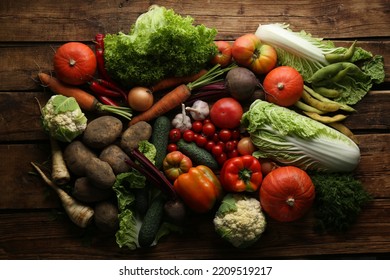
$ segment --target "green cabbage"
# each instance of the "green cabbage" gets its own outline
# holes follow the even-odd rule
[[[268,102],[260,100],[256,100],[244,114],[241,121],[249,133],[253,143],[258,149],[253,155],[259,158],[269,158],[286,165],[291,165],[296,166],[305,170],[316,170],[330,172],[350,172],[356,168],[360,160],[360,149],[352,140],[343,134],[321,123],[287,108],[278,106]]]
[[[153,5],[147,12],[139,16],[135,23],[131,28],[129,34],[121,32],[117,34],[107,34],[104,40],[105,51],[104,55],[105,61],[105,66],[109,74],[125,86],[143,85],[145,86],[150,85],[168,76],[183,76],[196,73],[206,66],[207,63],[213,55],[217,53],[217,49],[213,42],[217,33],[215,29],[208,28],[203,25],[193,25],[194,19],[188,16],[184,17],[177,14],[171,9]]]

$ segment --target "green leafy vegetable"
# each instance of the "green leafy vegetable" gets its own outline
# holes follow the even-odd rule
[[[371,195],[365,190],[361,182],[350,173],[344,174],[331,174],[315,173],[310,175],[316,190],[316,196],[314,206],[314,211],[317,222],[317,229],[320,231],[328,231],[343,232],[349,229],[350,227],[356,220],[363,207],[372,199]]]
[[[202,69],[213,55],[217,53],[217,49],[213,42],[217,33],[215,29],[208,28],[203,25],[194,25],[194,19],[188,16],[184,17],[177,14],[171,9],[153,5],[147,12],[139,16],[135,23],[131,28],[129,34],[121,32],[117,34],[107,34],[104,40],[105,50],[105,63],[108,73],[115,79],[119,81],[126,86],[141,85],[148,86],[168,76],[183,76],[197,73]]]
[[[351,139],[337,131],[327,126],[308,117],[299,114],[287,108],[278,106],[268,102],[260,100],[256,100],[244,114],[241,121],[250,134],[251,140],[258,149],[252,154],[257,157],[273,159],[283,164],[296,166],[306,170],[319,170],[331,172],[348,172],[354,170],[358,165],[360,158],[360,152],[359,148]]]

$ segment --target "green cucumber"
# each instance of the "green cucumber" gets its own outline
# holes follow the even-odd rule
[[[154,121],[151,139],[151,143],[155,146],[157,151],[155,159],[155,166],[159,169],[163,168],[162,167],[162,163],[167,153],[167,148],[169,140],[169,134],[171,127],[171,123],[169,118],[165,116],[160,116]]]
[[[187,156],[193,161],[194,165],[204,165],[208,167],[213,170],[218,170],[219,167],[217,162],[211,153],[206,150],[205,149],[198,146],[193,142],[189,143],[182,139],[181,139],[177,142],[177,146],[179,150],[180,151]]]
[[[138,242],[141,247],[147,247],[151,246],[155,238],[160,226],[163,217],[164,209],[164,204],[165,202],[162,195],[158,195],[152,202],[145,215],[139,232],[138,238]]]

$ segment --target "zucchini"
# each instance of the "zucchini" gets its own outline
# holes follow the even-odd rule
[[[189,143],[182,139],[181,139],[177,142],[177,146],[179,150],[180,151],[187,156],[193,161],[194,165],[204,165],[208,167],[213,170],[217,170],[219,167],[217,162],[211,153],[206,150],[205,149],[198,146],[193,142]]]
[[[171,123],[169,118],[165,116],[160,116],[154,121],[151,139],[151,143],[155,146],[157,151],[155,159],[155,166],[159,169],[163,168],[162,167],[162,163],[167,153],[167,148],[169,140],[169,134],[171,127]]]
[[[147,247],[151,246],[155,238],[160,226],[163,217],[164,207],[165,202],[162,195],[160,194],[153,200],[149,208],[146,213],[141,226],[138,237],[138,242],[141,247]]]

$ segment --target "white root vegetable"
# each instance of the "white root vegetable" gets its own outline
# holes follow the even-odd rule
[[[31,162],[32,166],[34,167],[46,184],[52,188],[57,194],[61,201],[65,211],[73,223],[82,228],[86,227],[92,222],[94,215],[94,210],[90,207],[79,202],[69,195],[45,175],[45,174],[35,163]]]
[[[67,167],[63,157],[62,151],[57,141],[57,140],[52,137],[50,137],[51,152],[52,162],[52,174],[51,172],[53,182],[58,185],[63,185],[69,182],[70,180],[70,174]]]

